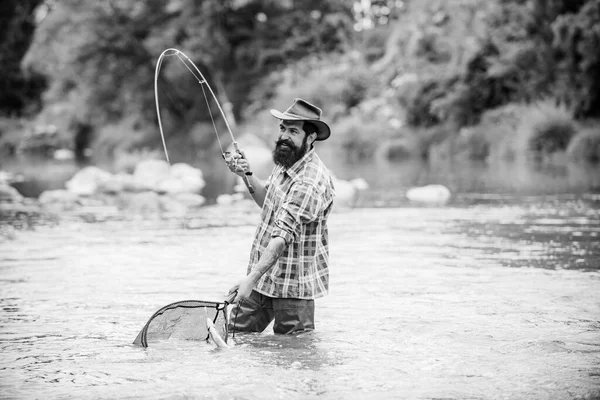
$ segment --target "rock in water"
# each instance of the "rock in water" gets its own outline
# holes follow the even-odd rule
[[[75,194],[85,196],[89,196],[99,192],[101,187],[112,178],[112,174],[97,167],[92,166],[88,166],[76,173],[65,185],[69,191]]]
[[[139,162],[136,166],[133,174],[134,178],[138,185],[150,190],[155,190],[161,181],[169,178],[169,173],[171,167],[169,163],[163,160],[147,159]]]
[[[23,202],[23,196],[14,188],[12,186],[0,183],[0,202],[15,203],[19,203]]]
[[[406,196],[409,200],[414,202],[435,205],[441,205],[446,204],[450,200],[451,194],[450,190],[446,187],[442,185],[432,184],[434,185],[427,185],[422,187],[418,187],[412,188],[407,191]]]

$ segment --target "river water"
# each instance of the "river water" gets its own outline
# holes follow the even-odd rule
[[[263,334],[235,334],[233,349],[221,350],[205,342],[168,341],[144,350],[131,344],[149,317],[162,306],[181,299],[220,300],[244,272],[259,211],[250,203],[205,207],[195,215],[165,219],[109,218],[99,224],[75,214],[61,215],[58,223],[40,224],[0,235],[0,398],[180,399],[383,398],[434,399],[575,399],[600,397],[600,169],[574,164],[558,166],[429,166],[412,162],[398,164],[381,161],[358,166],[326,153],[323,157],[340,179],[365,178],[372,187],[354,199],[355,208],[338,209],[330,219],[332,272],[330,296],[317,300],[316,331],[296,336],[275,336],[269,328]],[[20,189],[30,195],[62,187],[78,167],[63,163],[32,163],[26,160],[2,168],[27,175]],[[455,194],[447,206],[417,206],[403,197],[408,186],[443,183]],[[207,197],[222,191],[220,165],[207,175]]]
[[[119,220],[93,224],[65,215],[60,223],[17,231],[13,238],[0,243],[0,399],[54,398],[99,399],[281,399],[285,398],[354,399],[408,398],[413,399],[578,399],[600,395],[600,196],[594,193],[526,195],[459,194],[446,206],[416,206],[390,197],[376,208],[366,192],[359,208],[336,210],[330,220],[332,272],[330,296],[316,301],[316,331],[294,336],[275,336],[269,328],[262,334],[235,334],[233,349],[221,350],[206,342],[168,341],[146,349],[131,344],[149,317],[160,307],[180,299],[218,300],[244,272],[258,215],[241,204],[219,211],[221,223],[201,223],[210,214],[182,219]],[[218,212],[208,206],[202,213]]]

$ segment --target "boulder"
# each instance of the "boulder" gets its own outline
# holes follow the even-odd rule
[[[180,193],[192,193],[199,194],[205,185],[201,170],[197,169],[185,164],[174,164],[168,177],[157,183],[155,190],[160,193],[167,193],[171,194]]]
[[[118,173],[113,175],[112,179],[106,182],[104,189],[103,187],[105,193],[118,193],[123,191],[128,192],[143,192],[149,189],[142,183],[136,179],[134,175],[129,174],[125,173]]]
[[[76,208],[80,205],[78,195],[70,191],[66,190],[48,190],[50,191],[45,191],[39,196],[38,201],[40,205],[46,208],[49,208],[55,211],[67,211],[72,210]]]
[[[200,207],[204,205],[206,201],[205,197],[198,194],[190,193],[179,193],[169,196],[176,201],[184,205],[189,209],[195,209]]]
[[[184,163],[176,163],[171,166],[169,171],[169,175],[174,178],[176,178],[184,180],[188,179],[193,180],[203,179],[203,175],[201,170]]]
[[[234,199],[232,195],[230,194],[222,194],[218,196],[217,195],[216,202],[219,205],[231,205],[234,201]]]
[[[143,188],[161,193],[173,194],[176,193],[194,193],[199,194],[206,184],[201,170],[184,163],[178,163],[171,166],[166,161],[158,160],[144,160],[137,165],[134,173],[132,182],[127,182],[122,178],[123,183],[126,182],[131,191],[138,191]]]
[[[24,200],[23,196],[13,187],[9,185],[0,182],[0,202],[13,203],[22,203]]]
[[[407,191],[406,196],[409,200],[413,202],[434,205],[442,205],[446,204],[450,200],[451,194],[450,190],[446,186],[435,184],[420,187],[416,187],[412,188]]]
[[[99,192],[109,194],[116,194],[121,192],[125,190],[125,183],[123,177],[123,175],[130,177],[133,182],[133,177],[130,175],[124,174],[115,175],[111,176],[108,180],[102,183],[98,189]]]
[[[169,196],[160,196],[161,209],[169,214],[179,216],[183,216],[189,211],[188,207],[184,204]]]
[[[172,193],[181,193],[185,192],[188,188],[184,181],[177,179],[169,178],[161,181],[157,183],[157,184],[153,189],[157,192],[162,194],[167,193],[171,194]]]
[[[351,184],[356,190],[361,191],[365,190],[369,188],[369,185],[367,181],[363,178],[356,178],[350,181]]]
[[[353,206],[356,193],[356,189],[350,182],[336,179],[334,182],[335,191],[334,206],[336,209],[352,207]]]
[[[67,160],[71,160],[75,159],[75,154],[72,150],[63,148],[54,151],[53,155],[53,159],[62,161]]]
[[[121,197],[120,208],[128,213],[141,214],[159,214],[162,210],[162,204],[160,196],[155,192],[148,191],[137,193]]]
[[[69,191],[75,194],[83,196],[89,196],[99,192],[101,187],[107,183],[111,178],[112,174],[97,167],[92,166],[88,166],[76,173],[65,185]]]
[[[219,195],[216,199],[216,203],[219,205],[230,205],[234,203],[242,202],[246,199],[244,194],[242,193],[236,193],[232,194],[223,194]]]
[[[352,207],[355,205],[358,194],[363,191],[369,188],[368,183],[362,178],[358,178],[348,181],[334,178],[334,187],[335,189],[334,208],[345,208]]]
[[[136,166],[133,175],[133,176],[137,186],[142,187],[148,190],[153,190],[157,187],[158,183],[169,178],[169,174],[171,166],[167,161],[154,159],[141,160]]]

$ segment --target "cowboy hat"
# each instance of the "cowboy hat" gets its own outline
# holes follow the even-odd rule
[[[327,139],[330,135],[331,131],[328,125],[320,119],[321,117],[322,110],[314,105],[300,98],[296,98],[291,106],[283,112],[273,109],[270,110],[271,115],[281,120],[292,121],[308,121],[314,124],[317,128],[317,135],[316,139],[321,141]]]

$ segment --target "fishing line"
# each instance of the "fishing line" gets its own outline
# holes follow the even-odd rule
[[[233,134],[226,116],[216,96],[208,82],[198,68],[189,57],[179,50],[174,48],[170,48],[163,51],[159,57],[156,66],[154,83],[155,87],[155,101],[159,128],[166,159],[170,163],[161,117],[158,92],[158,79],[161,66],[164,57],[172,56],[176,56],[196,79],[200,85],[202,89],[204,97],[221,152],[223,159],[227,161],[226,153],[223,148],[212,112],[210,109],[210,103],[204,86],[206,86],[217,106],[232,140],[232,145],[237,153],[243,156],[239,149],[238,144]],[[254,193],[254,189],[249,180],[250,172],[246,172],[243,176],[244,181],[250,193]]]
[[[235,339],[236,326],[237,318],[241,305],[242,300],[239,300],[237,306],[232,328],[232,339]]]

